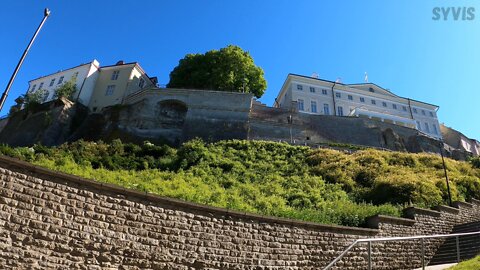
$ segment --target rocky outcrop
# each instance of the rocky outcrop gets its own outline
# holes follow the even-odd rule
[[[40,143],[47,146],[57,145],[67,141],[72,128],[72,121],[77,112],[77,106],[67,99],[61,99],[45,103],[29,110],[21,110],[13,113],[9,116],[8,121],[0,133],[0,142],[15,146],[29,146],[35,143]]]
[[[480,154],[480,142],[474,139],[470,139],[460,132],[452,128],[448,127],[441,123],[440,128],[445,143],[449,145],[452,149],[452,151],[455,151],[454,155],[463,156],[470,156],[468,155],[479,156]]]

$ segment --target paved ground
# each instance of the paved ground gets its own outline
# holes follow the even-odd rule
[[[440,270],[447,269],[452,266],[456,265],[456,263],[451,263],[453,264],[448,264],[432,266],[428,266],[424,269],[429,270]],[[419,269],[414,269],[416,270],[420,270],[423,268],[417,268]]]

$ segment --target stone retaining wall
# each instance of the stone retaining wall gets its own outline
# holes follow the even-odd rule
[[[449,233],[454,225],[480,219],[480,201],[455,204],[457,208],[438,207],[438,211],[415,208],[405,209],[405,218],[381,216],[372,217],[369,221],[370,228],[355,228],[339,226],[332,226],[250,214],[200,205],[138,192],[55,172],[5,157],[0,157],[0,269],[215,269],[320,269],[325,266],[356,239],[361,238]],[[410,269],[420,265],[419,242],[384,243],[372,244],[374,269]],[[365,245],[360,245],[352,250],[334,269],[366,269],[367,249]],[[440,243],[433,241],[427,243],[427,259],[431,257]]]

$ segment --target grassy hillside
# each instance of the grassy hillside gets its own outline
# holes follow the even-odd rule
[[[124,144],[116,140],[110,144],[79,141],[54,148],[49,148],[38,145],[31,148],[12,148],[1,145],[0,152],[6,155],[16,157],[52,169],[130,188],[204,204],[255,213],[293,218],[324,223],[357,226],[361,226],[367,217],[375,214],[400,215],[400,209],[409,204],[427,207],[445,202],[447,198],[441,159],[435,155],[362,150],[352,154],[326,149],[313,149],[280,143],[257,141],[223,141],[211,144],[207,144],[199,140],[193,140],[176,149],[166,146]],[[461,200],[471,197],[480,198],[480,170],[474,160],[470,163],[447,160],[453,198]]]
[[[476,270],[480,269],[480,255],[470,260],[462,262],[459,264],[450,268],[447,269],[450,270]]]

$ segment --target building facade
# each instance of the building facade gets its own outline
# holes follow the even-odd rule
[[[78,101],[87,107],[90,102],[90,99],[93,93],[96,81],[98,77],[100,68],[98,60],[93,60],[92,62],[84,64],[48,75],[40,77],[29,82],[28,93],[34,93],[41,90],[41,103],[53,100],[55,97],[55,90],[66,82],[71,80],[75,83],[77,91],[73,95],[73,100]]]
[[[416,129],[428,135],[438,139],[442,139],[437,116],[438,106],[415,100],[398,96],[389,91],[373,83],[355,84],[347,84],[319,79],[315,77],[310,77],[293,74],[289,74],[280,91],[275,101],[274,107],[299,110],[300,113],[330,115],[344,117],[364,117]]]
[[[54,99],[56,89],[68,81],[74,81],[77,91],[72,96],[73,101],[77,101],[86,106],[93,112],[99,112],[106,107],[121,104],[126,96],[147,87],[156,86],[156,78],[150,78],[137,62],[129,63],[125,63],[121,60],[114,65],[101,67],[97,60],[93,60],[92,62],[64,70],[45,76],[30,81],[27,93],[35,93],[40,91],[41,95],[41,103],[47,102]]]
[[[122,104],[125,97],[144,88],[154,86],[156,85],[156,78],[150,78],[144,71],[139,64],[135,62],[131,63],[124,63],[120,60],[117,64],[109,66],[101,67],[99,71],[99,75],[95,86],[91,100],[88,106],[91,112],[99,112],[106,107],[118,104]]]

